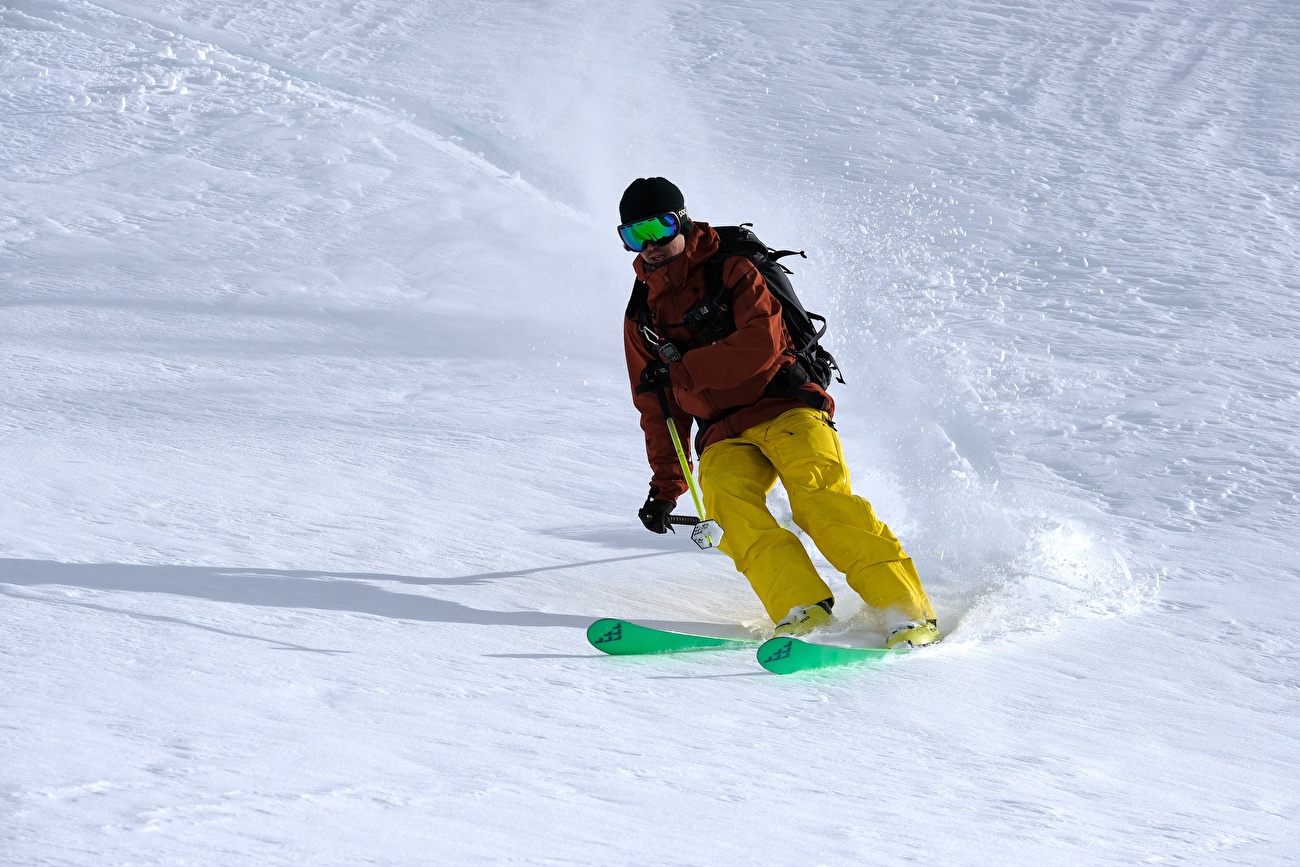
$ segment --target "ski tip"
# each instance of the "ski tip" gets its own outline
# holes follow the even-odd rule
[[[757,651],[757,661],[763,668],[774,673],[786,673],[787,663],[793,652],[797,639],[786,637],[775,637],[762,643]]]
[[[611,646],[623,638],[623,621],[612,618],[602,618],[593,622],[587,629],[586,633],[589,643],[594,647],[607,653],[614,653]]]

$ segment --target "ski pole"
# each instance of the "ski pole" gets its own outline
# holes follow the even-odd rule
[[[723,530],[716,522],[707,520],[699,490],[674,423],[671,413],[666,412],[666,421],[682,470],[689,487],[699,519],[695,522],[691,539],[702,549],[713,547],[720,543]],[[666,397],[663,402],[667,404]],[[670,523],[673,523],[670,515]]]
[[[667,419],[667,426],[681,467],[688,485],[697,513],[703,521],[705,513],[703,508],[701,496],[683,447],[676,429],[674,420],[670,415]]]

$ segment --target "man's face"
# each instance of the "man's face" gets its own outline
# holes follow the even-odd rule
[[[670,240],[662,245],[656,244],[647,244],[639,255],[646,264],[652,266],[658,266],[674,258],[683,252],[686,244],[685,234],[679,233]]]

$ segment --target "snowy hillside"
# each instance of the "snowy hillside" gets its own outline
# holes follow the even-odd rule
[[[854,2],[482,3],[0,0],[0,864],[79,864],[1289,864],[1300,860],[1300,565],[1300,5],[1262,0]],[[748,221],[769,244],[807,250],[795,276],[808,307],[824,312],[848,383],[833,390],[853,481],[913,554],[948,636],[942,645],[885,664],[781,678],[760,670],[748,650],[633,659],[602,656],[583,630],[603,615],[723,635],[764,635],[771,623],[725,556],[647,533],[634,518],[649,477],[619,343],[632,268],[614,233],[619,193],[633,177],[663,174],[682,186],[693,216],[718,224]],[[837,640],[878,644],[881,634],[827,562],[816,560],[839,596]]]

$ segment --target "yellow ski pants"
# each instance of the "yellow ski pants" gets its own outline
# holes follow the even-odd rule
[[[798,537],[779,525],[766,506],[766,496],[780,479],[788,495],[795,523],[804,530],[831,564],[846,576],[847,582],[872,608],[892,610],[912,620],[936,619],[913,564],[890,529],[877,519],[868,501],[851,493],[849,474],[838,437],[827,413],[810,408],[796,408],[731,438],[707,446],[700,459],[700,481],[707,515],[718,522],[724,532],[720,546],[749,582],[774,622],[783,619],[794,606],[809,606],[833,596]]]

